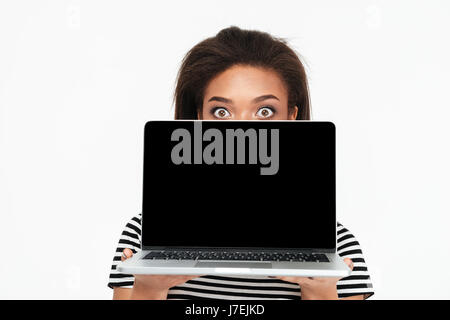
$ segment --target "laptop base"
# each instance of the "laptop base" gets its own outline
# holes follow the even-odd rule
[[[117,264],[117,270],[122,273],[129,274],[166,275],[170,274],[175,275],[229,275],[282,276],[315,277],[334,277],[341,278],[349,276],[351,271],[339,255],[332,253],[326,253],[330,262],[293,262],[285,261],[281,262],[275,261],[222,261],[206,260],[146,260],[142,258],[150,252],[145,250],[135,254],[133,257]]]

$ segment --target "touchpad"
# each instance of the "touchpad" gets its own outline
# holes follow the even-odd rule
[[[196,267],[209,268],[247,268],[245,269],[254,268],[262,268],[271,269],[273,264],[269,263],[255,263],[247,262],[249,263],[237,262],[196,262],[198,263],[194,266]]]

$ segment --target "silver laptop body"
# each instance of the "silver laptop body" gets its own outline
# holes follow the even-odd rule
[[[223,275],[325,277],[347,277],[351,272],[336,251],[335,164],[335,127],[331,122],[309,121],[221,121],[173,120],[169,121],[150,121],[145,126],[144,149],[144,175],[142,229],[142,250],[134,254],[132,258],[118,264],[117,271],[128,274]]]

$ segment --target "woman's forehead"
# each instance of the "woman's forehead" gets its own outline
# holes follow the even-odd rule
[[[230,68],[221,73],[212,79],[207,86],[204,93],[204,101],[208,101],[213,96],[219,96],[230,99],[253,99],[258,96],[271,94],[277,97],[281,100],[287,100],[287,90],[282,80],[276,72],[269,69],[258,67],[237,65]]]

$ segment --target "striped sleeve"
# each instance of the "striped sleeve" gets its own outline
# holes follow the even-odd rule
[[[142,215],[138,214],[130,219],[130,220],[126,225],[120,237],[117,248],[114,255],[113,259],[110,273],[109,278],[108,287],[112,288],[117,287],[128,288],[132,288],[134,281],[134,277],[133,275],[121,273],[116,270],[117,265],[121,260],[121,256],[124,249],[127,248],[131,249],[133,253],[135,253],[141,250],[141,219]]]
[[[350,276],[340,279],[337,284],[338,297],[343,298],[358,295],[364,295],[365,300],[374,294],[372,282],[363,255],[361,247],[355,237],[342,224],[338,223],[337,226],[337,253],[343,258],[349,258],[353,261],[354,267],[350,275]]]

